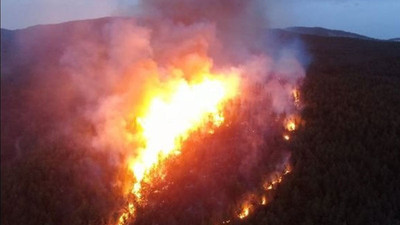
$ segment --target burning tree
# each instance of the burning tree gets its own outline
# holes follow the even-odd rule
[[[246,218],[259,205],[263,205],[272,200],[271,192],[283,178],[290,156],[286,145],[298,124],[296,113],[300,106],[298,87],[304,74],[303,68],[292,48],[285,48],[270,54],[263,44],[264,12],[259,11],[265,6],[257,0],[213,1],[176,0],[172,1],[151,0],[140,2],[141,12],[132,18],[116,18],[93,23],[85,22],[68,25],[68,37],[56,60],[56,66],[49,72],[38,69],[39,73],[46,73],[45,78],[53,79],[53,72],[59,74],[64,80],[55,82],[61,94],[58,104],[73,108],[73,113],[58,120],[51,132],[66,136],[95,156],[99,152],[107,156],[99,167],[114,175],[98,184],[99,188],[105,184],[117,196],[112,214],[109,219],[109,224],[144,224],[155,223],[172,224],[227,223]],[[265,183],[272,187],[264,190]]]

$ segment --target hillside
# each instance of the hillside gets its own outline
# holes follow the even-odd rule
[[[277,197],[267,206],[243,224],[358,224],[399,224],[400,192],[398,188],[400,179],[399,173],[400,119],[400,43],[386,42],[378,42],[371,40],[304,35],[300,37],[311,54],[312,61],[302,88],[303,100],[305,104],[302,115],[307,123],[298,133],[292,147],[293,154],[294,172],[278,189]],[[279,32],[277,36],[288,38],[286,32]]]
[[[355,34],[338,31],[333,32],[320,28],[291,28],[287,30],[278,29],[267,31],[265,47],[278,48],[292,42],[300,43],[307,53],[309,63],[301,90],[301,99],[304,105],[301,115],[305,122],[295,134],[289,146],[292,156],[293,171],[277,188],[275,196],[267,206],[263,206],[251,216],[237,224],[259,224],[282,225],[304,224],[373,225],[400,224],[400,94],[400,42],[379,41]],[[106,182],[120,175],[114,172],[113,158],[106,152],[91,152],[53,132],[58,121],[66,121],[80,127],[82,133],[94,133],[93,128],[84,120],[75,121],[73,116],[82,110],[81,105],[83,101],[69,84],[70,78],[58,66],[67,45],[77,39],[95,38],[102,32],[99,28],[112,18],[78,21],[52,25],[42,25],[14,31],[1,29],[1,209],[2,213],[1,224],[7,225],[76,224],[110,224],[111,213],[123,199],[113,192],[114,185]],[[145,218],[158,217],[172,221],[169,211],[157,215],[149,214]],[[73,29],[83,30],[82,36],[71,35]],[[175,220],[174,224],[187,224],[182,220]],[[203,161],[198,161],[199,168],[204,168]],[[232,178],[219,175],[224,180]],[[40,71],[48,71],[44,76]],[[227,132],[227,137],[232,137],[231,133]]]
[[[352,38],[363,39],[367,40],[372,38],[354,33],[338,30],[334,30],[318,27],[291,27],[284,29],[284,30],[300,34],[305,34],[318,36],[329,37],[341,37]]]
[[[400,41],[400,38],[391,38],[393,39],[389,39],[389,41]]]

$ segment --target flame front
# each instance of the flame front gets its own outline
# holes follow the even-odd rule
[[[222,80],[207,78],[200,83],[192,85],[182,80],[176,85],[175,92],[170,94],[170,96],[157,96],[152,100],[148,111],[146,115],[137,119],[137,121],[141,128],[143,137],[145,140],[145,147],[141,152],[138,158],[131,163],[130,167],[136,180],[135,184],[132,191],[136,196],[140,198],[140,184],[147,172],[152,168],[157,165],[159,161],[165,158],[174,152],[178,154],[181,146],[181,141],[186,139],[191,131],[198,129],[205,124],[208,120],[215,126],[219,126],[224,120],[221,103],[235,94],[234,89],[236,85],[233,80],[229,82]]]
[[[239,214],[238,216],[240,219],[244,219],[245,218],[249,215],[250,211],[250,205],[247,203],[246,202],[243,206],[242,210]]]
[[[224,122],[223,107],[223,103],[232,98],[236,95],[238,87],[238,76],[230,76],[204,75],[199,82],[191,83],[183,79],[171,81],[170,88],[166,91],[152,97],[144,114],[136,119],[139,128],[139,132],[143,143],[143,147],[139,149],[138,155],[129,163],[129,167],[132,172],[135,179],[131,192],[139,203],[142,197],[141,189],[143,181],[150,181],[150,172],[169,156],[173,154],[179,154],[182,142],[187,139],[192,131],[202,128],[209,128],[208,133],[213,134],[213,128],[220,126]],[[135,210],[133,203],[129,203],[129,211],[122,214],[119,220],[119,224],[126,224],[128,217],[134,214]]]
[[[295,106],[299,107],[300,101],[300,93],[298,89],[296,88],[292,90],[292,94]]]
[[[261,198],[261,205],[266,205],[267,203],[267,199],[265,195],[264,194]]]
[[[296,130],[296,124],[294,119],[292,118],[288,120],[285,126],[288,131],[292,131]]]

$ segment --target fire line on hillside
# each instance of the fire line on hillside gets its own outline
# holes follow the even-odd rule
[[[163,170],[158,168],[167,159],[172,156],[180,157],[182,144],[191,134],[191,132],[201,129],[205,131],[208,135],[212,135],[216,129],[225,123],[224,110],[224,106],[229,100],[233,100],[240,97],[240,74],[220,75],[214,75],[208,74],[196,79],[199,82],[189,83],[185,80],[173,81],[174,85],[172,92],[160,93],[150,98],[150,102],[147,109],[144,110],[144,115],[136,118],[143,144],[137,157],[129,159],[129,167],[132,173],[134,180],[130,193],[134,197],[132,201],[128,202],[127,211],[122,213],[118,220],[118,225],[123,225],[135,219],[136,207],[141,206],[145,206],[145,200],[142,195],[142,183],[151,183],[153,174],[157,172],[158,176],[162,176]],[[245,200],[240,207],[236,217],[242,219],[246,218],[258,205],[265,205],[268,203],[266,194],[276,187],[277,184],[281,183],[284,176],[291,172],[291,168],[288,163],[284,169],[271,180],[267,180],[263,185],[265,192],[258,196],[254,193],[250,193],[251,197]],[[298,117],[291,115],[284,119],[284,125],[285,131],[284,140],[289,141],[289,133],[295,131],[298,124]],[[299,104],[299,94],[296,88],[292,91],[294,104]],[[231,219],[222,222],[222,224],[230,223]]]
[[[301,43],[274,44],[274,40],[265,40],[264,2],[256,0],[217,1],[213,0],[141,0],[138,5],[138,14],[133,17],[106,19],[96,24],[84,24],[71,28],[71,41],[67,43],[59,64],[70,81],[66,88],[74,90],[83,104],[79,109],[79,115],[89,126],[79,138],[87,148],[108,154],[110,169],[109,185],[115,200],[106,217],[109,225],[146,224],[225,224],[246,219],[259,207],[269,204],[273,199],[273,192],[291,171],[289,143],[296,139],[295,132],[304,124],[298,113],[302,106],[299,88],[305,74],[302,61]],[[70,131],[78,129],[71,125]]]

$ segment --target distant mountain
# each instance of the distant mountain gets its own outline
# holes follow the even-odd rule
[[[31,67],[41,67],[46,61],[46,65],[57,65],[66,47],[78,39],[83,38],[78,35],[72,35],[76,30],[80,30],[83,36],[88,37],[97,38],[102,36],[102,27],[106,24],[116,19],[120,18],[131,19],[126,17],[106,17],[102,18],[66,22],[58,24],[38,25],[23,29],[11,30],[1,28],[1,71],[2,77],[17,73],[21,75],[27,75],[34,71]],[[375,39],[357,34],[348,32],[317,27],[291,27],[282,29],[270,29],[266,30],[266,39],[273,41],[267,42],[270,53],[273,54],[274,49],[279,49],[278,45],[291,44],[292,40],[323,39],[337,39],[338,42],[345,41],[356,41],[373,42],[377,41],[381,42],[384,40]],[[386,41],[389,42],[399,42],[400,38],[394,38]],[[343,40],[345,38],[349,40]]]
[[[354,38],[368,40],[373,40],[373,38],[372,38],[354,33],[338,30],[334,30],[318,27],[291,27],[284,29],[284,30],[300,34],[313,35],[327,37],[337,37]]]
[[[1,38],[10,39],[14,32],[11,30],[6,29],[2,28],[0,28],[1,30]]]

